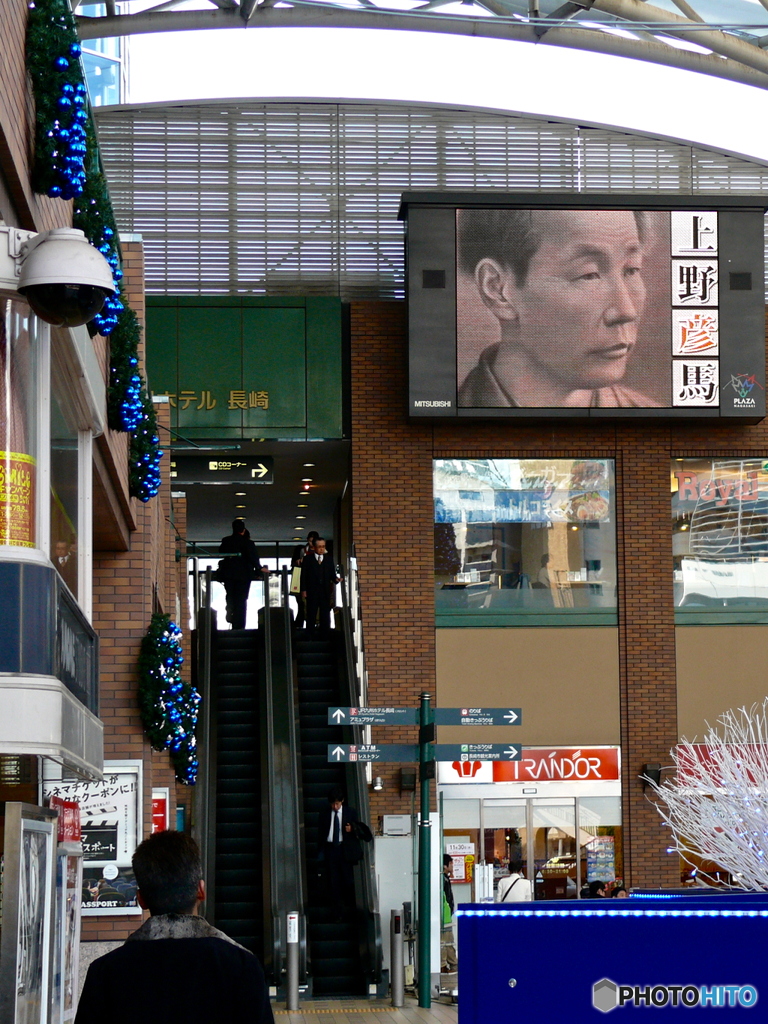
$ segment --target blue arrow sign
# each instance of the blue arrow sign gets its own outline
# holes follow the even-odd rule
[[[518,744],[443,744],[437,743],[434,748],[434,755],[436,760],[445,761],[517,761],[522,759],[522,746]]]
[[[342,744],[328,744],[327,753],[327,761],[334,763],[383,761],[413,763],[419,760],[418,748],[417,744],[358,745]]]

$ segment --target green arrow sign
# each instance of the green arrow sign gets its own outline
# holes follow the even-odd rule
[[[522,759],[522,747],[517,744],[441,744],[437,743],[434,748],[434,755],[436,760],[445,761],[517,761]]]
[[[415,763],[419,760],[418,746],[414,744],[361,745],[339,744],[328,744],[327,753],[327,760],[332,763],[355,762],[368,762],[379,761]]]

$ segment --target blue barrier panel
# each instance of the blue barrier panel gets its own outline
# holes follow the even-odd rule
[[[567,1021],[571,1024],[609,1019],[617,1022],[644,1011],[651,1022],[696,1019],[706,1010],[720,1009],[730,1017],[735,1013],[755,1022],[768,1020],[768,894],[699,895],[658,893],[621,900],[593,900],[522,903],[505,907],[492,904],[463,904],[458,907],[460,1024],[487,1024],[491,1021]]]

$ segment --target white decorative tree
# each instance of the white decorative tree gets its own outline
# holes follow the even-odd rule
[[[720,729],[709,727],[702,745],[683,740],[671,752],[677,776],[652,787],[663,802],[655,806],[672,832],[673,841],[670,845],[687,863],[691,863],[691,850],[731,873],[734,885],[748,891],[768,890],[768,701],[767,697],[761,706],[728,711],[718,718]]]

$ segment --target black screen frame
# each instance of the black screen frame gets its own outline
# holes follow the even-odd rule
[[[765,200],[751,196],[518,193],[431,193],[407,192],[402,195],[399,218],[405,221],[406,257],[406,296],[408,311],[408,417],[415,419],[585,419],[724,420],[755,424],[766,416],[766,366],[764,237]],[[678,407],[644,408],[529,407],[511,408],[459,407],[457,372],[456,218],[458,209],[487,209],[558,210],[713,211],[719,216],[720,297],[719,405],[705,408]],[[746,406],[731,385],[732,378],[752,373],[757,381]],[[752,290],[737,287],[744,277],[735,277],[736,287],[730,288],[731,275],[751,274]]]

